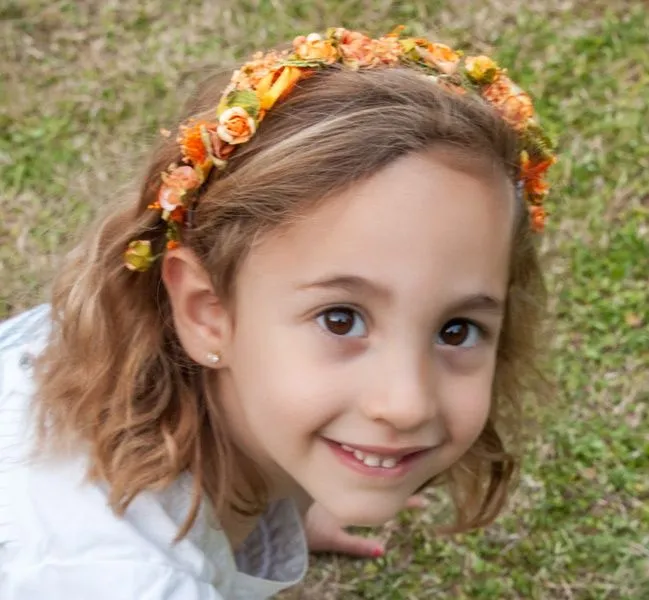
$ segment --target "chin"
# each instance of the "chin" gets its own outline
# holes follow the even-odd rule
[[[329,512],[333,514],[339,522],[343,523],[347,526],[372,527],[382,526],[388,521],[394,518],[399,511],[405,506],[405,501],[396,503],[387,501],[382,502],[378,497],[372,501],[371,499],[362,501],[341,503],[335,499],[331,502],[323,503]]]

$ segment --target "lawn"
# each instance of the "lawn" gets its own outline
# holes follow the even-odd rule
[[[649,599],[649,11],[644,0],[423,1],[393,2],[382,0],[120,0],[0,0],[0,319],[47,299],[47,283],[58,258],[95,211],[127,182],[142,150],[172,118],[175,106],[203,75],[292,36],[338,23],[379,34],[402,22],[415,34],[427,35],[474,52],[489,52],[510,68],[510,74],[537,97],[540,116],[560,145],[560,161],[554,171],[549,230],[543,245],[554,318],[550,372],[557,389],[547,405],[531,411],[538,423],[530,439],[519,486],[506,513],[486,531],[453,537],[436,536],[434,528],[445,511],[444,498],[435,496],[429,511],[402,515],[380,532],[390,546],[386,558],[365,562],[333,557],[317,558],[305,585],[285,598],[398,599]]]

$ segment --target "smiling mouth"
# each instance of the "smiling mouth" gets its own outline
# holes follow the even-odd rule
[[[351,457],[360,463],[368,467],[386,469],[394,469],[403,464],[434,448],[430,446],[423,446],[400,449],[391,449],[376,447],[360,446],[352,446],[330,440],[326,440],[341,449]]]

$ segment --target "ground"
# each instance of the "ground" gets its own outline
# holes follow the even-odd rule
[[[46,299],[48,278],[62,253],[98,207],[118,194],[143,148],[170,122],[177,102],[212,68],[227,68],[255,48],[265,48],[295,35],[339,24],[380,34],[403,22],[413,32],[468,49],[491,54],[509,68],[511,76],[535,95],[541,118],[559,143],[561,159],[554,172],[549,229],[543,247],[553,308],[552,355],[548,365],[556,390],[549,402],[534,411],[538,425],[530,439],[519,487],[508,510],[491,528],[476,534],[446,537],[434,533],[446,506],[436,495],[430,511],[402,516],[381,531],[390,548],[386,558],[367,562],[328,557],[318,559],[305,585],[286,598],[353,599],[649,599],[649,154],[649,13],[643,0],[424,1],[278,0],[84,0],[4,0],[0,5],[0,227],[0,319]]]

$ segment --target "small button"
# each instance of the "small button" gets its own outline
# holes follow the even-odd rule
[[[27,352],[26,352],[21,355],[21,356],[19,360],[19,366],[24,370],[28,370],[32,368],[33,364],[33,359],[32,355]]]

